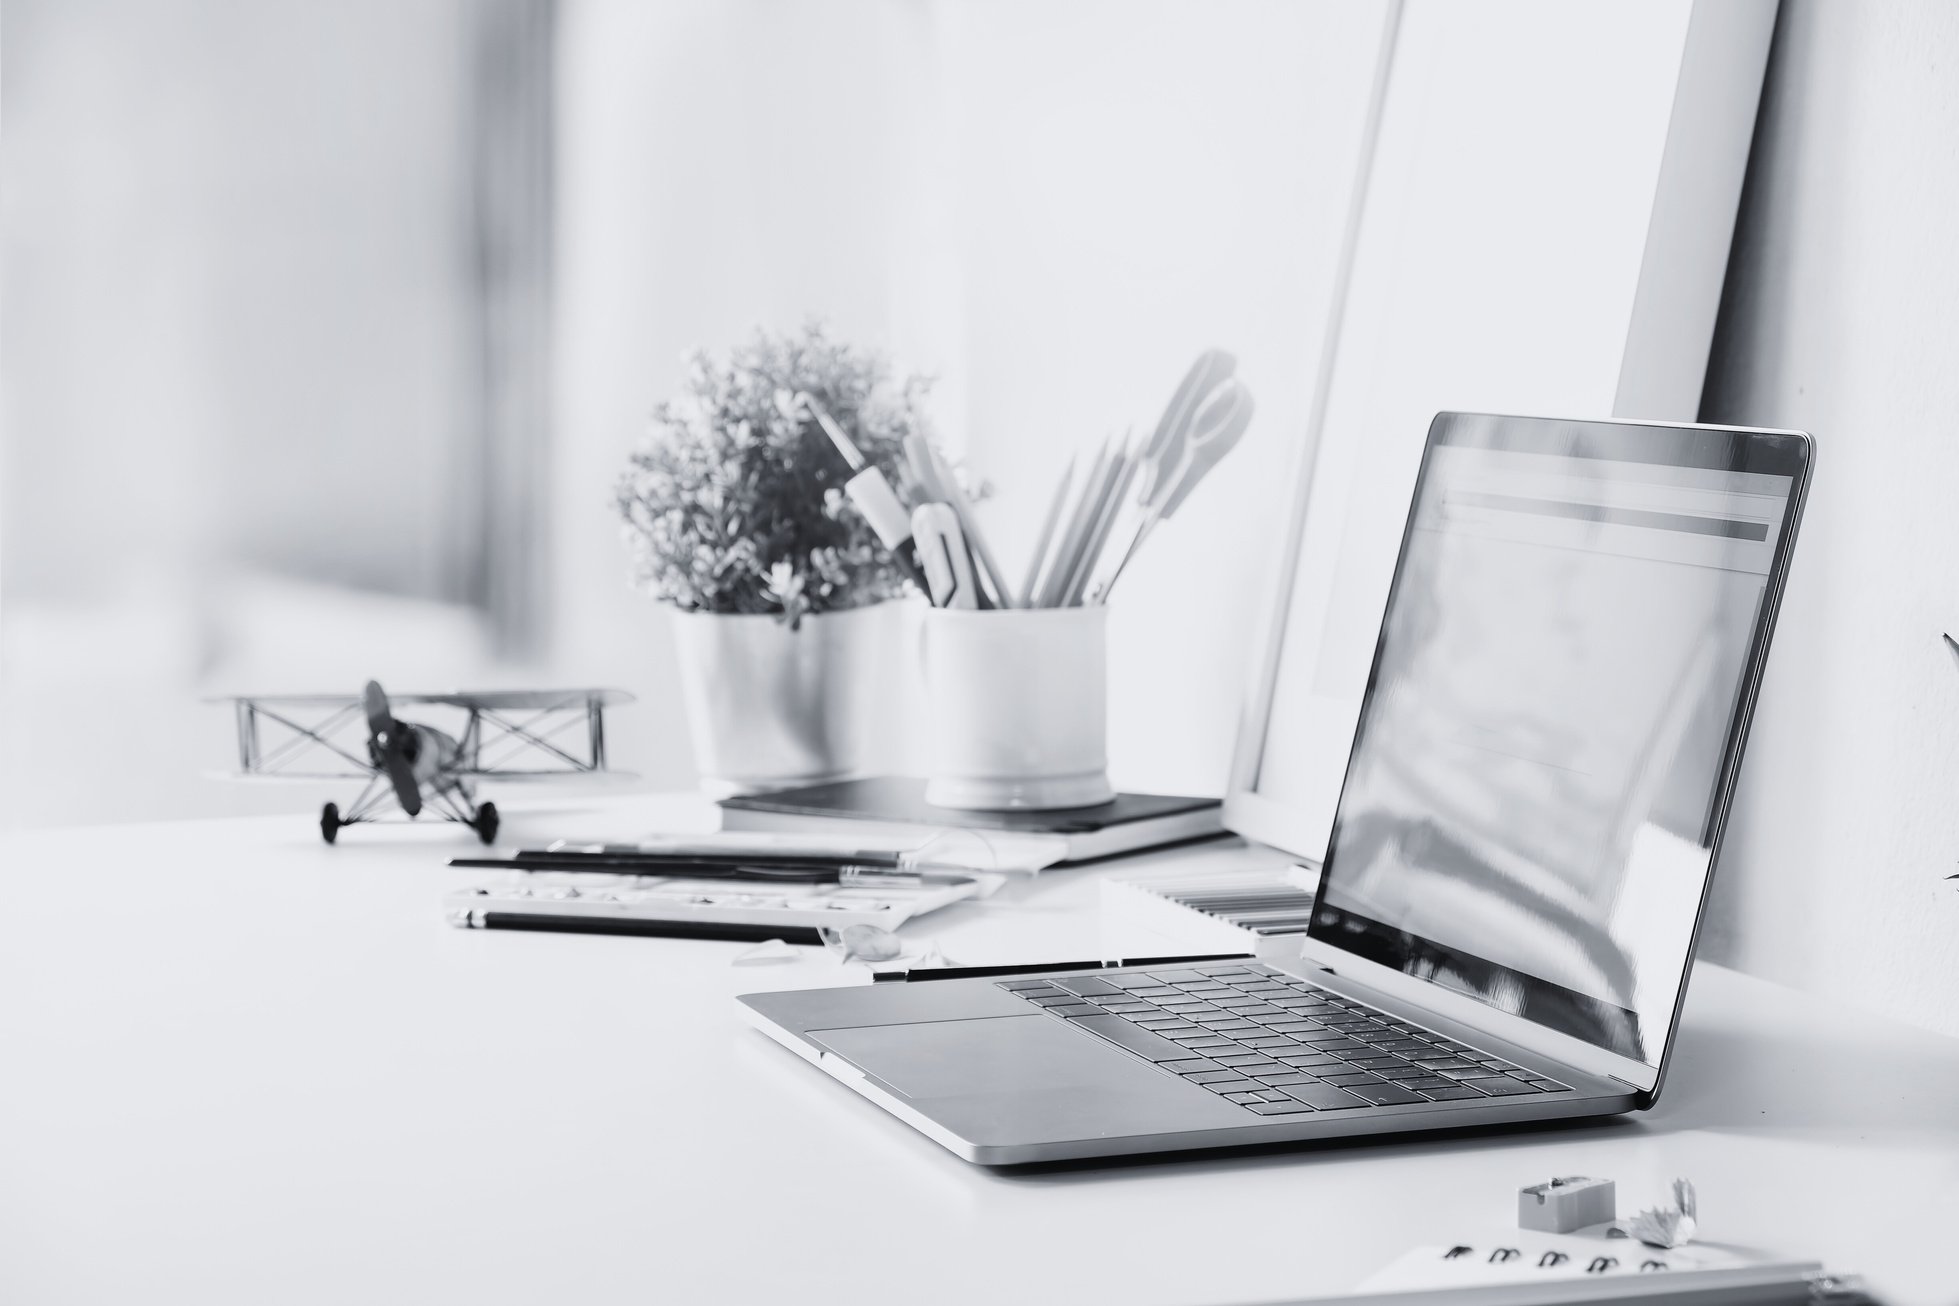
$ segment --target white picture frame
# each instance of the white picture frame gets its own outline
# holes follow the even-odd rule
[[[1696,417],[1775,19],[1778,0],[1668,0],[1599,6],[1520,0],[1464,6],[1444,0],[1406,0],[1389,8],[1342,263],[1278,565],[1278,583],[1244,704],[1223,811],[1229,829],[1315,863],[1325,854],[1424,438],[1434,413],[1444,409],[1685,421]]]

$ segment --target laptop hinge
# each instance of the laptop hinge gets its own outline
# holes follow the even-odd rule
[[[1628,1078],[1622,1067],[1605,1063],[1608,1055],[1602,1050],[1593,1056],[1573,1055],[1573,1048],[1540,1044],[1532,1035],[1548,1035],[1552,1032],[1505,1014],[1469,996],[1392,971],[1308,938],[1302,940],[1300,953],[1286,965],[1297,973],[1360,986],[1363,990],[1399,1007],[1455,1022],[1485,1038],[1490,1038],[1530,1051],[1559,1066],[1622,1085],[1641,1095],[1651,1092]]]

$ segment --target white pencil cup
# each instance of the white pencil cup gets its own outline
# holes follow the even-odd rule
[[[923,614],[923,654],[929,775],[925,798],[936,806],[966,810],[1047,810],[1099,805],[1115,797],[1106,774],[1106,607],[1096,606],[1048,609],[932,609]]]

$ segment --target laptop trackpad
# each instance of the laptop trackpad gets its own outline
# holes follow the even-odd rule
[[[1127,1055],[1049,1017],[1032,1013],[1025,1015],[809,1031],[806,1036],[909,1098],[929,1098],[1068,1087],[1131,1087],[1158,1077]],[[1187,1087],[1163,1077],[1165,1089],[1187,1091]]]

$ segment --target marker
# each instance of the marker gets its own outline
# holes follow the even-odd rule
[[[915,432],[905,437],[905,450],[915,476],[927,498],[948,506],[955,515],[977,572],[984,584],[997,598],[999,607],[1016,607],[1015,597],[1005,584],[1005,574],[992,554],[970,505],[959,488],[951,470],[924,436]],[[978,607],[996,606],[982,593]]]
[[[955,509],[946,503],[929,503],[918,506],[912,517],[914,540],[930,585],[929,596],[935,607],[973,609],[988,606],[976,577],[975,565]]]
[[[778,408],[788,416],[795,416],[798,409],[806,409],[830,439],[854,474],[844,485],[845,494],[920,592],[930,594],[929,584],[915,546],[910,516],[880,470],[869,463],[842,428],[813,397],[804,391],[791,396],[778,392]]]

